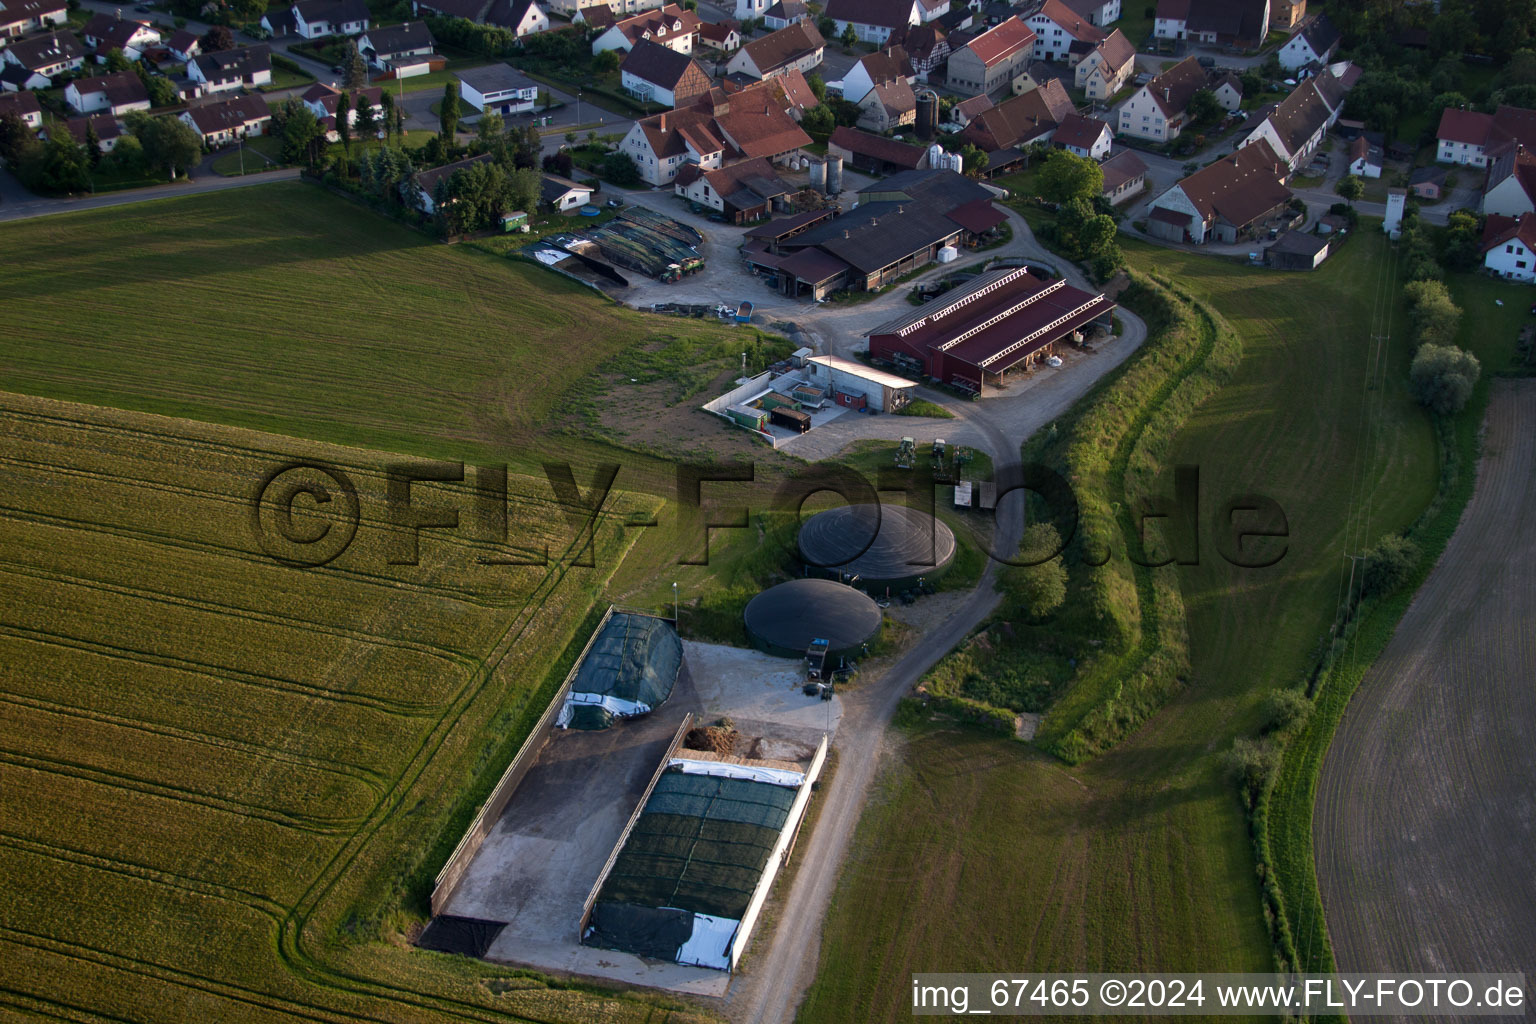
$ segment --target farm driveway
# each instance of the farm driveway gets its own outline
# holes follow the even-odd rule
[[[1536,881],[1529,858],[1536,844],[1536,695],[1532,683],[1536,652],[1536,381],[1494,381],[1475,493],[1449,545],[1350,703],[1324,763],[1315,808],[1314,848],[1319,880],[1339,969],[1346,972],[1519,971],[1536,976]]]

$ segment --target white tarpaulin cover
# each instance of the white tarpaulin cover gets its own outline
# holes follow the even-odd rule
[[[686,774],[706,775],[738,779],[794,788],[803,784],[805,776],[803,772],[722,762],[698,760],[690,758],[674,758],[669,761],[669,767],[676,767]]]
[[[693,914],[693,930],[690,938],[678,949],[675,962],[722,970],[730,970],[730,948],[740,922],[733,919],[700,914]]]

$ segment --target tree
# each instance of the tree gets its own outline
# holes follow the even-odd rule
[[[1483,222],[1476,214],[1466,210],[1459,210],[1451,213],[1448,218],[1443,255],[1444,262],[1451,269],[1461,271],[1473,270],[1482,261],[1481,241]]]
[[[394,129],[394,96],[386,90],[382,93],[380,106],[381,108],[380,127],[383,132],[386,143],[389,141]]]
[[[132,67],[144,84],[149,95],[152,107],[163,107],[178,103],[180,99],[175,86],[169,79],[156,73],[141,61]]]
[[[1192,94],[1187,105],[1187,113],[1192,123],[1198,125],[1206,125],[1213,124],[1221,118],[1224,112],[1213,91],[1209,89],[1199,89]]]
[[[613,50],[604,50],[591,59],[591,67],[599,74],[606,74],[618,71],[621,63],[618,52]]]
[[[1363,197],[1365,189],[1363,181],[1357,176],[1351,173],[1343,176],[1336,184],[1335,191],[1338,195],[1351,205]]]
[[[1410,388],[1417,400],[1437,415],[1453,415],[1462,409],[1470,398],[1480,374],[1480,365],[1475,356],[1457,347],[1426,344],[1420,347],[1410,366]]]
[[[822,76],[818,73],[813,73],[806,78],[808,85],[819,104],[825,100],[826,90],[826,85]]]
[[[213,25],[200,39],[200,46],[203,52],[211,53],[235,49],[235,40],[231,29],[224,25]]]
[[[346,154],[350,156],[351,128],[351,114],[352,108],[349,94],[344,90],[338,95],[335,119],[335,129]]]
[[[98,134],[93,123],[87,120],[85,147],[88,163],[91,169],[96,169],[102,160],[103,152]]]
[[[1273,691],[1266,699],[1262,707],[1265,732],[1285,732],[1305,722],[1312,710],[1312,702],[1302,689],[1287,688]]]
[[[313,168],[319,164],[324,155],[327,144],[325,134],[311,109],[297,100],[289,98],[274,116],[274,134],[280,134],[283,140],[283,154],[285,162],[295,164],[302,162]]]
[[[442,99],[440,105],[440,130],[439,134],[446,144],[451,144],[455,139],[459,114],[459,96],[456,84],[450,81],[445,85]]]
[[[850,21],[845,27],[839,38],[844,47],[850,49],[857,43],[857,35],[852,23]]]
[[[115,47],[108,51],[105,63],[106,70],[110,73],[115,73],[129,70],[133,68],[133,63],[126,57],[121,48]]]
[[[632,187],[641,183],[639,168],[628,154],[613,151],[605,156],[602,165],[602,176],[614,184],[623,187]]]
[[[498,162],[504,162],[507,154],[507,138],[503,119],[499,114],[485,113],[476,126],[476,140],[473,148],[479,152],[491,154]]]
[[[1360,592],[1362,597],[1371,597],[1387,594],[1399,588],[1409,577],[1419,556],[1418,548],[1403,536],[1393,534],[1382,537],[1377,544],[1367,551],[1362,561]]]
[[[513,140],[515,147],[512,155],[515,167],[521,169],[530,169],[538,166],[542,145],[540,135],[536,127],[530,123],[524,126],[521,132],[514,133]]]
[[[509,210],[521,210],[530,214],[537,209],[542,193],[542,175],[536,170],[529,168],[511,171],[507,176],[506,198]]]
[[[1512,53],[1499,78],[1500,85],[1512,86],[1536,85],[1536,50],[1524,48]]]
[[[1026,529],[1020,547],[1020,561],[1028,564],[1007,567],[1002,576],[1003,589],[1012,603],[1032,619],[1043,619],[1059,608],[1065,601],[1067,576],[1061,557],[1062,543],[1057,529],[1049,523],[1034,523]]]
[[[1415,346],[1426,344],[1444,346],[1452,344],[1458,329],[1462,312],[1454,303],[1447,288],[1442,282],[1434,280],[1411,281],[1402,288],[1409,305],[1410,321],[1413,328]]]
[[[973,144],[967,142],[961,149],[959,154],[962,159],[962,164],[965,174],[975,176],[981,174],[989,164],[989,155]]]
[[[355,42],[349,40],[345,46],[341,63],[343,70],[343,89],[354,90],[365,88],[369,79],[367,63],[359,52]]]
[[[142,147],[147,168],[175,179],[180,173],[189,172],[202,156],[202,138],[192,127],[178,118],[168,116],[152,117],[142,112],[129,114],[128,127]]]
[[[355,105],[357,134],[360,141],[366,142],[376,139],[378,131],[373,105],[366,95],[359,93],[356,98]]]
[[[802,129],[811,134],[829,135],[836,128],[836,121],[832,110],[827,104],[821,104],[803,111],[801,122]]]
[[[570,152],[566,150],[562,150],[553,154],[547,155],[542,158],[541,166],[544,171],[566,177],[570,176],[573,171],[573,162]]]
[[[1097,162],[1074,155],[1063,150],[1052,152],[1038,171],[1037,186],[1041,197],[1051,202],[1063,204],[1078,200],[1090,203],[1103,192],[1103,172]]]
[[[32,131],[20,117],[13,113],[7,113],[0,117],[0,160],[13,169],[18,167],[25,152],[38,141]]]

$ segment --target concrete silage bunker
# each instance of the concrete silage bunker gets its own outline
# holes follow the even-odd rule
[[[797,658],[804,655],[813,640],[823,639],[828,642],[827,657],[858,656],[864,645],[878,637],[882,621],[882,611],[871,598],[850,586],[827,579],[803,578],[779,584],[753,597],[744,610],[744,622],[749,638],[758,648],[776,656]]]
[[[812,570],[858,578],[861,586],[903,589],[923,578],[934,582],[949,569],[956,551],[956,540],[950,528],[930,514],[902,505],[855,504],[834,508],[812,515],[802,526],[797,539],[802,559]]]
[[[642,614],[614,611],[603,623],[583,656],[556,723],[562,728],[605,729],[616,719],[648,714],[667,700],[677,680],[682,660],[682,646],[676,631],[668,620]]]

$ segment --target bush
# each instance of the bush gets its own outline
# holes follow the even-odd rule
[[[1281,753],[1270,741],[1245,738],[1238,738],[1222,759],[1224,768],[1243,790],[1247,804],[1251,809],[1268,789],[1279,768]]]
[[[1262,711],[1265,732],[1285,732],[1304,723],[1312,711],[1312,702],[1301,689],[1280,689],[1271,693],[1264,703]]]
[[[1414,330],[1414,343],[1419,346],[1427,345],[1446,346],[1451,344],[1457,332],[1462,312],[1454,303],[1447,288],[1442,282],[1434,280],[1412,281],[1402,289],[1409,305],[1410,317]]]
[[[638,166],[629,155],[621,152],[614,152],[606,155],[603,159],[600,172],[609,182],[622,187],[631,187],[640,184],[641,179]]]
[[[1034,523],[1026,529],[1020,547],[1021,560],[1030,564],[1005,567],[999,578],[1003,589],[1013,606],[1035,620],[1044,619],[1062,606],[1066,596],[1067,573],[1061,558],[1062,543],[1059,532],[1050,523]]]
[[[1424,344],[1414,357],[1410,370],[1410,388],[1417,400],[1436,415],[1452,415],[1462,410],[1470,398],[1480,374],[1480,364],[1474,355],[1456,347]]]
[[[924,399],[915,399],[896,411],[898,415],[950,419],[954,418],[953,414],[942,406]]]
[[[1362,567],[1361,596],[1367,598],[1388,594],[1394,591],[1404,583],[1412,572],[1419,557],[1418,548],[1405,537],[1393,534],[1384,537],[1365,554]]]

